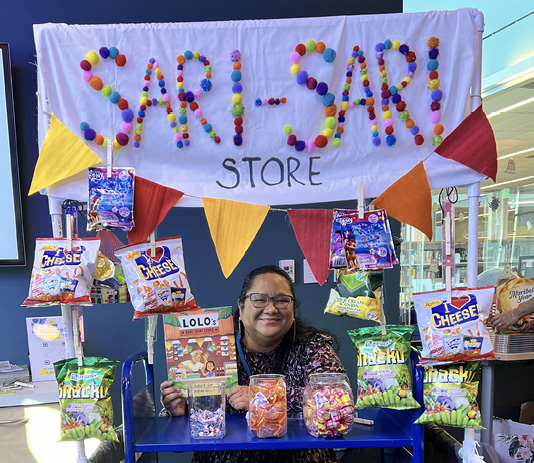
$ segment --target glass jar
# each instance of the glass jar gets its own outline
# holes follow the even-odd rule
[[[190,430],[192,438],[219,438],[225,436],[225,382],[203,384],[199,383],[188,385],[188,401]]]
[[[354,403],[352,390],[345,373],[318,373],[309,375],[308,380],[303,392],[303,414],[307,430],[313,437],[339,437],[348,433],[352,427],[354,415]]]
[[[284,375],[276,374],[262,374],[250,376],[249,393],[249,428],[251,432],[259,438],[280,437],[285,436],[287,429],[287,406],[286,385]]]

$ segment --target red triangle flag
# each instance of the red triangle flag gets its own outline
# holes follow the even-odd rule
[[[127,232],[129,244],[145,241],[149,236],[163,220],[170,209],[180,200],[184,193],[178,190],[166,187],[137,176],[135,177],[134,202],[134,218],[135,226],[132,231]]]
[[[497,167],[497,150],[493,130],[487,118],[480,105],[477,109],[467,116],[442,142],[434,151],[444,157],[458,162],[496,181]]]
[[[329,209],[288,209],[288,214],[300,247],[307,260],[312,272],[321,287],[327,279],[330,273],[329,264],[329,253],[332,227],[333,217],[333,210]]]

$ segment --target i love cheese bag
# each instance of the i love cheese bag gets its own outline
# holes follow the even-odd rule
[[[467,428],[482,428],[481,415],[477,402],[478,388],[480,372],[480,361],[424,367],[424,411],[415,423],[422,424],[427,422],[442,425]]]
[[[422,344],[421,364],[449,363],[463,360],[468,361],[495,358],[492,344],[484,322],[489,316],[493,300],[494,286],[478,288],[453,288],[451,295],[451,302],[447,304],[447,294],[445,290],[413,294],[413,297]]]
[[[71,239],[70,251],[67,238],[37,238],[32,272],[28,297],[24,301],[22,307],[48,306],[56,304],[68,304],[91,305],[90,293],[93,282],[96,261],[100,244],[100,238]]]
[[[181,312],[198,309],[194,298],[190,290],[184,264],[182,243],[181,236],[156,240],[156,252],[153,257],[151,250],[151,244],[147,242],[126,246],[115,251],[115,255],[120,259],[134,309],[134,321],[152,314],[162,313]]]

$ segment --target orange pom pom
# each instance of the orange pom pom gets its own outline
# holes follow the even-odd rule
[[[434,37],[429,38],[427,42],[428,47],[431,48],[435,48],[439,47],[439,43],[440,43],[439,39],[437,37],[433,36]]]
[[[102,145],[104,141],[104,137],[102,135],[98,134],[97,136],[96,134],[95,140],[94,140],[97,145]]]
[[[414,120],[412,119],[408,119],[405,124],[406,128],[411,129],[415,124]]]
[[[330,105],[325,108],[325,116],[327,117],[331,117],[336,115],[337,109],[336,105]]]
[[[179,55],[178,57],[177,55],[176,61],[180,64],[184,64],[186,60],[184,56],[183,55]]]
[[[234,69],[232,70],[237,70],[241,69],[241,62],[234,62],[232,68]]]
[[[98,76],[93,76],[89,81],[90,86],[95,90],[98,91],[102,90],[102,89],[104,85],[102,79]]]
[[[315,51],[320,54],[322,54],[326,48],[326,45],[321,41],[320,41],[316,43],[315,47]]]
[[[444,126],[441,124],[436,124],[433,129],[434,134],[437,135],[441,135],[444,131]]]

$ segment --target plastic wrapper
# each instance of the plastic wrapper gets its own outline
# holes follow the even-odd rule
[[[285,380],[283,375],[271,374],[251,375],[249,389],[249,429],[257,437],[262,438],[281,437],[285,435],[287,431],[287,401]]]
[[[79,367],[77,359],[66,359],[54,363],[55,376],[58,384],[61,424],[60,441],[74,441],[92,438],[119,442],[113,422],[113,409],[109,389],[114,380],[115,368],[120,361],[94,357],[87,357],[83,359],[84,364]]]
[[[47,306],[61,304],[91,305],[91,293],[97,257],[100,244],[100,240],[96,238],[71,239],[71,250],[68,249],[68,240],[64,238],[37,238],[36,243],[35,254],[28,296],[23,303],[22,307]]]
[[[449,426],[467,428],[482,428],[480,413],[477,401],[478,388],[480,371],[480,361],[441,365],[439,367],[425,366],[424,377],[424,411],[415,424],[431,423]]]
[[[190,289],[185,269],[183,256],[182,241],[180,237],[174,237],[156,240],[156,252],[152,257],[151,244],[147,242],[126,246],[115,251],[115,255],[121,260],[124,276],[127,282],[130,296],[134,309],[134,321],[152,314],[161,313],[181,312],[198,309]]]
[[[414,326],[396,325],[387,325],[386,330],[386,335],[382,335],[381,326],[368,327],[347,331],[357,351],[358,390],[356,396],[356,409],[375,407],[380,407],[396,409],[412,409],[420,406],[413,396],[412,383],[409,366],[410,343],[414,330]]]
[[[494,287],[485,287],[483,288],[454,288],[451,293],[451,302],[447,303],[447,294],[445,290],[414,294],[413,296],[422,345],[422,364],[449,363],[463,360],[472,361],[495,357],[492,343],[485,325],[485,321],[489,316],[493,300]]]

